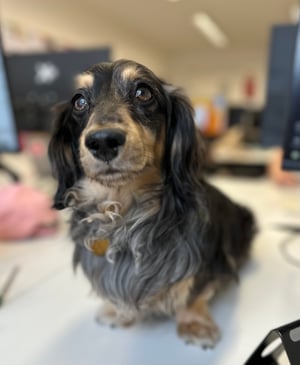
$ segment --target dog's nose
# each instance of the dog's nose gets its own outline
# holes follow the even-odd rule
[[[125,132],[119,129],[103,129],[103,130],[92,132],[86,136],[85,143],[86,146],[93,155],[95,157],[101,160],[108,162],[114,159],[118,154],[121,146],[125,145],[126,136]]]

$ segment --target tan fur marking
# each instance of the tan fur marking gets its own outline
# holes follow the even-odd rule
[[[122,73],[122,78],[126,81],[130,79],[134,79],[137,75],[137,72],[136,67],[132,66],[130,66],[126,68]]]
[[[99,213],[106,213],[103,208],[108,204],[110,204],[109,208],[115,204],[118,204],[118,213],[122,216],[124,215],[132,204],[133,198],[142,195],[146,186],[159,183],[160,175],[158,169],[153,168],[149,169],[129,183],[122,186],[114,187],[103,186],[96,181],[88,178],[83,179],[79,184],[80,190],[80,196],[77,197],[77,201],[94,202],[101,203],[101,207],[99,203],[99,208],[103,207]],[[76,195],[74,195],[75,200],[76,200]]]
[[[128,180],[132,181],[139,180],[140,175],[146,173],[146,180],[150,179],[153,183],[153,170],[150,174],[147,170],[160,169],[163,151],[162,135],[157,138],[149,128],[144,127],[132,120],[128,110],[124,107],[120,107],[116,112],[121,117],[121,123],[116,123],[113,121],[97,121],[97,117],[94,112],[90,118],[87,125],[82,134],[80,140],[80,156],[81,162],[86,174],[89,178],[97,180],[102,184],[111,187],[119,187],[128,183]],[[121,172],[112,176],[105,173],[108,166],[106,162],[94,158],[85,145],[85,137],[91,132],[100,130],[106,128],[117,128],[123,130],[126,134],[126,142],[115,159],[110,162],[110,167],[116,170]],[[158,173],[156,173],[156,184],[158,181]]]
[[[190,292],[194,282],[194,278],[190,277],[179,282],[175,284],[168,290],[158,294],[157,296],[150,298],[150,300],[145,303],[145,309],[151,311],[155,313],[159,313],[169,315],[173,315],[178,311],[186,307],[190,294]]]
[[[208,289],[202,294],[204,295],[199,295],[188,307],[180,310],[176,314],[176,318],[178,325],[177,329],[178,335],[184,339],[188,343],[193,343],[205,347],[213,347],[220,338],[220,334],[219,330],[217,326],[214,322],[210,314],[208,306],[208,300],[211,299],[213,287],[212,290]]]
[[[78,88],[88,88],[92,87],[94,82],[94,78],[92,74],[88,73],[84,73],[77,75],[75,78],[75,87]]]
[[[135,322],[135,318],[128,313],[130,312],[126,312],[126,314],[119,312],[116,308],[112,303],[108,301],[104,301],[98,311],[96,315],[96,321],[100,324],[109,325],[113,327],[127,327],[131,325]]]

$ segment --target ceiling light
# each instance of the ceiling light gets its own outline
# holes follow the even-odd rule
[[[215,46],[221,48],[223,48],[227,46],[229,42],[227,37],[224,33],[208,14],[201,12],[202,13],[197,13],[193,15],[193,22],[196,28],[201,31],[204,36]]]

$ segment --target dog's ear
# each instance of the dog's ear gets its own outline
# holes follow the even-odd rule
[[[54,177],[58,180],[58,185],[54,200],[54,207],[57,209],[62,209],[66,207],[66,200],[65,195],[68,189],[73,186],[75,182],[79,179],[82,174],[82,172],[79,161],[78,143],[79,135],[76,129],[76,123],[73,121],[72,116],[71,107],[69,103],[61,103],[55,108],[54,112],[56,116],[54,122],[53,130],[48,149],[48,153],[51,164]]]
[[[201,163],[203,159],[203,145],[199,133],[196,129],[194,121],[194,111],[192,105],[180,89],[176,89],[167,85],[165,88],[167,92],[169,101],[168,110],[168,115],[166,129],[166,143],[164,163],[165,181],[166,185],[170,186],[175,200],[175,208],[180,215],[185,214],[196,205],[195,193],[200,191],[201,167]]]

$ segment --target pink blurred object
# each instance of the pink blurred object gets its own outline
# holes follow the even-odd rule
[[[19,184],[12,185],[0,188],[0,239],[12,240],[50,235],[57,231],[58,224],[58,215],[56,211],[51,208],[51,199],[44,194],[30,187]]]

